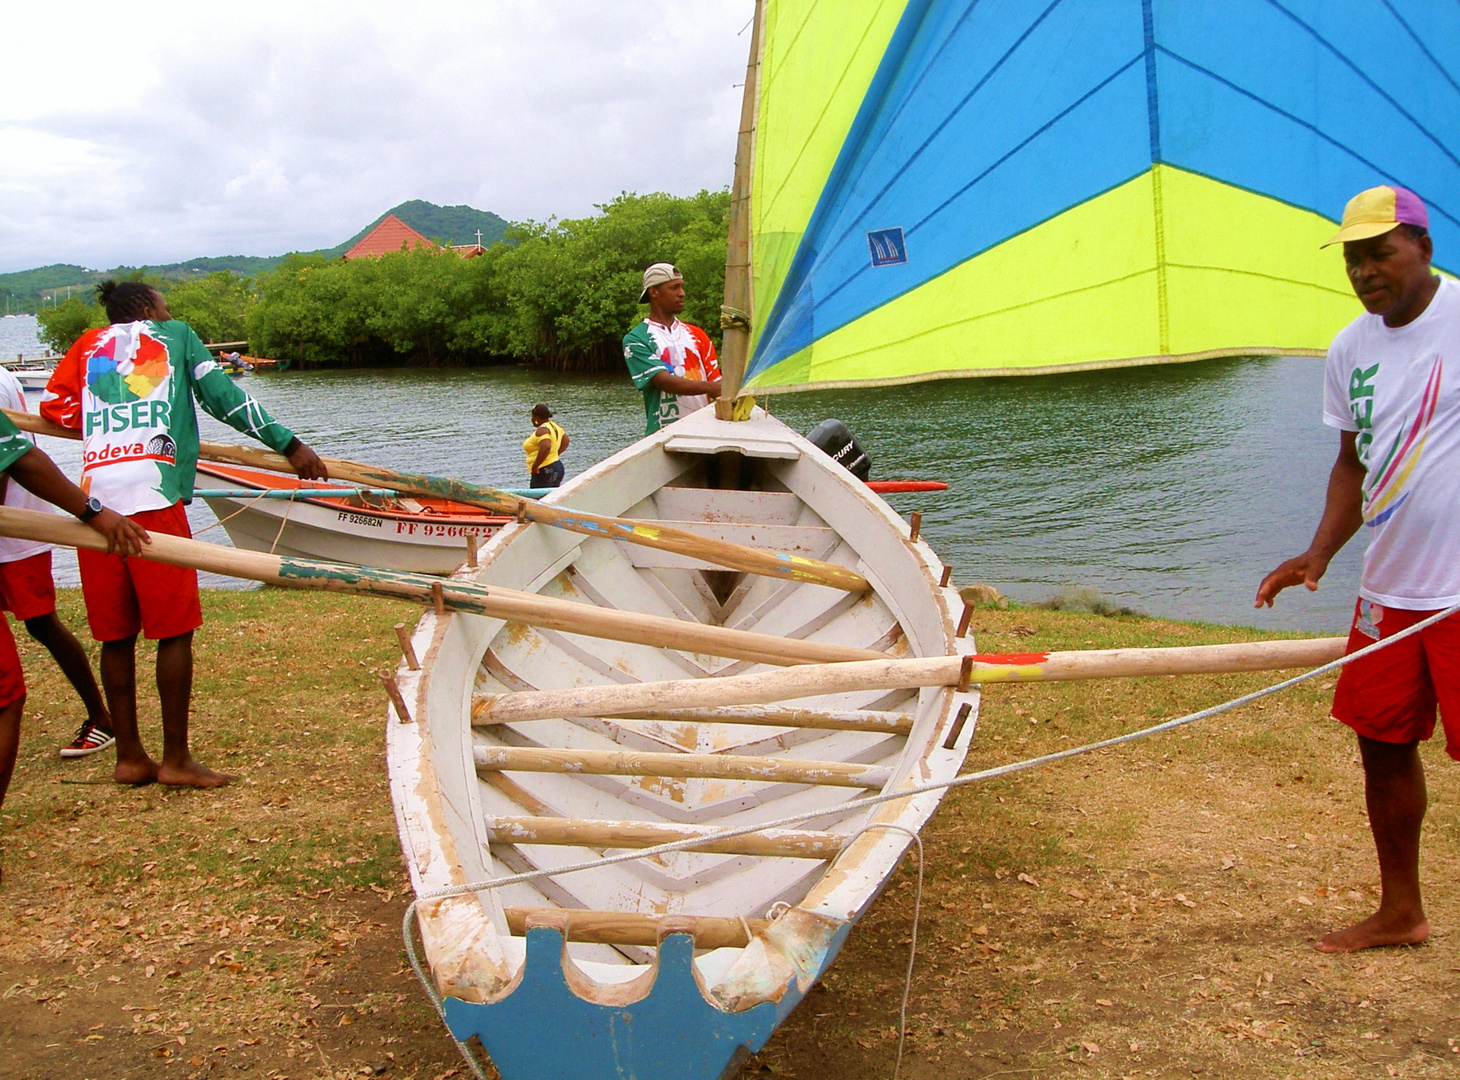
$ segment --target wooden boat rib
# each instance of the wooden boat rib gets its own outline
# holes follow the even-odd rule
[[[801,813],[814,815],[802,825],[650,859],[418,904],[422,940],[455,1036],[478,1036],[504,1078],[613,1075],[717,1077],[761,1045],[829,963],[911,843],[906,833],[866,827],[878,822],[916,831],[938,804],[930,793],[851,813],[840,808],[862,795],[956,775],[976,726],[978,695],[950,687],[861,691],[748,708],[680,710],[670,701],[636,716],[553,717],[505,724],[473,721],[496,696],[525,691],[719,677],[771,669],[756,663],[596,639],[466,614],[427,612],[412,639],[423,666],[396,672],[412,722],[389,725],[389,763],[400,834],[417,895],[528,870],[558,868],[613,851]],[[483,550],[475,582],[632,612],[913,657],[942,657],[974,647],[956,636],[959,596],[939,583],[944,568],[890,508],[814,446],[763,413],[732,425],[706,408],[598,464],[547,500],[579,510],[649,521],[775,550],[802,552],[858,570],[874,586],[866,594],[728,571],[691,558],[530,523],[506,525]],[[711,487],[728,440],[743,454],[743,491]],[[964,704],[962,729],[949,739]]]
[[[300,491],[299,499],[252,499],[245,497],[204,497],[236,548],[424,573],[449,574],[465,561],[469,535],[483,543],[510,518],[442,498],[308,495],[309,490],[330,486],[280,473],[213,462],[200,462],[196,468],[202,486],[219,481],[236,490]]]

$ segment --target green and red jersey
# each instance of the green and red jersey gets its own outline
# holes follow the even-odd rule
[[[124,515],[163,508],[192,497],[199,444],[195,399],[209,414],[282,454],[294,440],[293,433],[273,419],[265,409],[221,371],[197,334],[185,322],[143,320],[86,331],[71,348],[52,374],[40,405],[41,416],[83,434],[82,489]]]
[[[651,385],[652,376],[662,371],[693,380],[714,381],[721,378],[714,346],[703,329],[676,319],[667,327],[647,318],[627,333],[623,339],[625,360],[635,385],[643,394],[646,413],[646,434],[651,434],[664,426],[709,404],[707,395],[676,395],[662,392]]]
[[[28,451],[33,448],[33,444],[25,437],[8,417],[0,412],[0,471],[6,470]]]

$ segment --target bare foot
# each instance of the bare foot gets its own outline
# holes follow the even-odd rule
[[[119,760],[114,769],[114,780],[120,784],[135,786],[145,786],[157,781],[159,769],[156,763],[147,757],[140,760],[130,759],[126,761]]]
[[[233,775],[216,772],[205,767],[190,758],[185,762],[179,765],[164,764],[158,768],[156,780],[163,785],[202,788],[215,788],[225,786],[238,778]]]
[[[1394,917],[1381,910],[1370,917],[1348,928],[1330,933],[1319,939],[1314,946],[1317,951],[1325,953],[1353,952],[1376,947],[1418,944],[1426,940],[1429,934],[1429,924],[1421,912],[1418,916]]]

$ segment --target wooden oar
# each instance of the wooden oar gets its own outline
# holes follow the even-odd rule
[[[592,604],[553,599],[494,586],[437,578],[427,575],[263,554],[153,532],[143,557],[155,561],[288,587],[379,596],[431,604],[438,592],[445,608],[593,637],[777,665],[885,658],[883,652],[812,642],[597,607]],[[0,535],[105,551],[106,541],[94,530],[73,519],[51,514],[0,507]]]
[[[331,479],[366,486],[387,488],[403,494],[444,498],[565,530],[655,548],[740,571],[832,587],[850,592],[864,592],[870,587],[865,577],[846,567],[802,556],[755,548],[642,521],[602,516],[539,503],[494,489],[445,478],[406,473],[342,459],[323,458]],[[200,458],[287,474],[295,472],[285,457],[268,451],[205,440],[200,442]],[[62,438],[79,439],[80,433],[27,413],[3,410],[20,430]]]
[[[830,832],[776,829],[725,840],[712,839],[712,827],[656,822],[580,819],[545,816],[514,816],[486,815],[484,822],[494,843],[634,849],[665,843],[702,838],[701,842],[686,850],[714,853],[827,860],[835,857],[847,841],[846,836]]]
[[[637,711],[613,720],[645,720],[669,723],[751,725],[832,730],[846,730],[905,735],[911,731],[914,718],[911,713],[866,709],[825,710],[758,705],[747,707],[727,707],[707,709],[687,709],[665,708]],[[472,726],[487,727],[503,722],[490,714],[494,695],[476,694],[472,698],[471,720]]]
[[[1346,639],[1337,637],[1171,648],[1097,650],[1046,653],[880,660],[805,666],[790,670],[725,677],[511,693],[475,700],[472,709],[473,725],[498,724],[559,717],[620,716],[672,701],[678,708],[707,708],[760,703],[849,692],[990,682],[1039,682],[1121,677],[1237,672],[1318,666],[1342,656]]]
[[[570,774],[720,779],[882,789],[893,775],[888,767],[836,761],[817,761],[744,755],[618,750],[614,751],[506,746],[476,746],[472,751],[477,772],[503,771]]]

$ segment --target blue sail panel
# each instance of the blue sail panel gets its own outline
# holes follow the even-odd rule
[[[1092,0],[1004,0],[996,4],[964,3],[933,4],[890,77],[857,146],[848,146],[814,216],[774,309],[761,320],[761,334],[750,374],[944,272],[958,263],[1149,169],[1148,102],[1143,63],[1144,41],[1139,7],[1120,7]],[[894,228],[903,229],[908,261],[876,268],[868,257],[868,233]]]
[[[1332,217],[1356,191],[1389,180],[1418,191],[1430,206],[1432,227],[1441,250],[1460,251],[1460,200],[1453,181],[1460,167],[1460,88],[1421,50],[1381,0],[1340,5],[1278,4],[1268,0],[1228,0],[1217,19],[1209,6],[1165,1],[1156,6],[1157,64],[1164,161]]]

